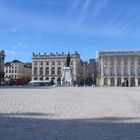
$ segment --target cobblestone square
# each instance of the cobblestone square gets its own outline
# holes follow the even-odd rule
[[[140,140],[140,88],[110,88],[104,87],[100,88],[98,87],[94,88],[88,87],[80,87],[76,88],[72,87],[61,87],[59,88],[55,87],[53,88],[1,88],[0,91],[0,140]]]

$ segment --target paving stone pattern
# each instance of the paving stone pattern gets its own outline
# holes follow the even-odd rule
[[[14,88],[1,88],[0,91],[0,140],[140,140],[140,88],[109,88],[105,87],[101,88],[98,87],[94,88],[86,87],[82,88],[66,87],[59,88],[54,88],[45,89],[21,88],[18,89]]]

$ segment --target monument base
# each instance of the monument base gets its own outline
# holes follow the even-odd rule
[[[61,85],[70,86],[74,85],[73,84],[73,80],[72,71],[70,67],[64,67],[63,69],[63,73]]]

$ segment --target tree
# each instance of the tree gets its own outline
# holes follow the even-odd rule
[[[78,66],[77,72],[78,71],[76,83],[79,85],[83,86],[84,85],[90,85],[90,84],[92,80],[92,74],[90,73],[89,66],[88,62],[85,62],[81,61],[79,65]]]

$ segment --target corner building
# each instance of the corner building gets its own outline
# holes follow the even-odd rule
[[[4,64],[5,80],[6,83],[11,80],[16,80],[28,78],[31,79],[31,71],[32,67],[31,69],[31,64],[27,63],[24,63],[18,60],[13,60],[12,62],[8,62]]]
[[[129,51],[127,52],[99,52],[98,54],[99,70],[100,76],[99,74],[100,80],[100,86],[124,86],[128,87],[135,86],[140,86],[140,51]]]
[[[33,52],[32,61],[32,81],[48,81],[48,82],[52,80],[56,83],[60,83],[62,79],[63,73],[63,69],[66,65],[66,62],[67,54],[62,53],[60,54],[58,53],[54,54],[52,53],[48,54],[44,53],[42,56],[39,52],[39,54],[34,54]],[[71,67],[74,80],[75,82],[78,73],[77,69],[79,64],[80,64],[80,56],[76,51],[74,54],[70,54],[71,61],[70,63],[70,67]]]

